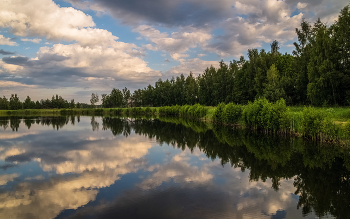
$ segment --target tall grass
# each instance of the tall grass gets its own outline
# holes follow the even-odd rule
[[[194,119],[200,119],[206,116],[207,112],[207,108],[199,104],[194,104],[196,105],[191,105],[177,106],[179,105],[172,106],[168,106],[160,107],[159,110],[159,115],[164,116],[179,116]]]
[[[346,142],[350,143],[350,119],[343,125],[337,125],[334,121],[335,114],[339,115],[339,110],[337,113],[332,109],[322,109],[311,107],[295,108],[291,111],[282,98],[274,103],[270,102],[264,98],[259,98],[253,102],[249,102],[247,105],[243,106],[231,103],[227,104],[221,103],[215,109],[212,116],[212,121],[217,124],[228,125],[237,124],[247,128],[267,133],[290,134],[302,136],[311,139],[321,141]]]

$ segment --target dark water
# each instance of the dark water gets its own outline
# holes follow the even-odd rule
[[[327,144],[322,145],[297,139],[265,135],[226,128],[215,127],[208,129],[207,124],[171,119],[129,119],[92,117],[10,118],[2,117],[0,123],[0,218],[194,218],[350,218],[350,155],[349,150]]]

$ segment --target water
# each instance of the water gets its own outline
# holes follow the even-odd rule
[[[2,117],[0,123],[0,218],[194,218],[349,218],[350,190],[349,176],[350,154],[348,150],[339,147],[283,137],[269,136],[237,130],[216,127],[209,129],[206,124],[174,119],[130,119],[91,117],[42,117],[34,118]]]

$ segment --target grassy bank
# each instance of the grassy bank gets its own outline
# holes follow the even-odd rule
[[[269,102],[265,99],[258,99],[253,102],[246,105],[239,105],[231,103],[227,104],[221,103],[215,107],[208,107],[197,104],[195,105],[152,107],[116,108],[92,109],[57,109],[35,110],[18,110],[14,111],[8,110],[4,110],[0,111],[0,116],[28,116],[33,115],[37,116],[72,115],[94,115],[117,116],[144,116],[177,117],[198,120],[203,120],[225,126],[237,126],[262,132],[287,135],[295,135],[319,141],[332,142],[336,142],[346,144],[350,144],[350,108],[340,107],[330,108],[322,107],[318,108],[310,107],[287,107],[283,99],[273,103]]]

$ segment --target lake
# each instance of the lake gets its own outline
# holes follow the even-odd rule
[[[273,219],[292,218],[349,218],[350,196],[350,154],[348,149],[328,144],[322,144],[288,136],[264,135],[260,133],[226,127],[216,127],[209,124],[174,118],[127,118],[72,116],[62,117],[0,117],[0,218],[37,218],[41,219],[58,218],[269,218]]]

